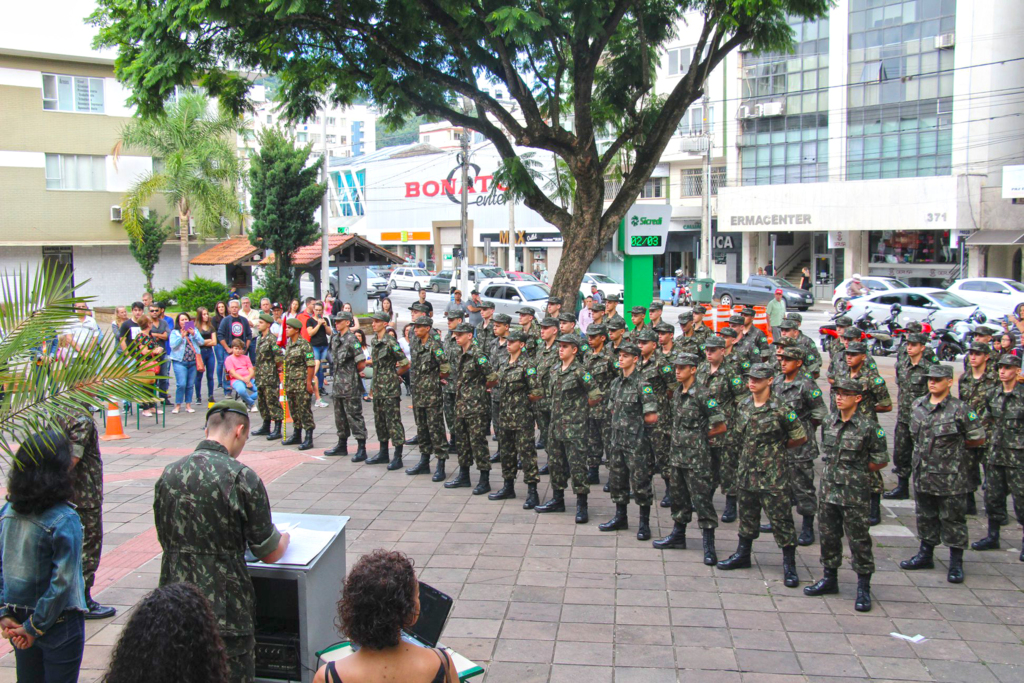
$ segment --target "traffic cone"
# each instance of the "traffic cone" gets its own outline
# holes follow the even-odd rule
[[[114,440],[121,440],[131,438],[124,433],[121,418],[121,411],[117,403],[108,402],[106,426],[106,430],[104,435],[99,438],[104,441]]]
[[[754,327],[764,332],[769,343],[773,343],[773,338],[772,331],[767,319],[766,308],[762,306],[755,306]]]

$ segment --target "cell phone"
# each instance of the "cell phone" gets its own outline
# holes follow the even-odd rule
[[[193,332],[195,329],[195,323],[192,321],[188,321],[182,325],[183,331],[188,332]]]

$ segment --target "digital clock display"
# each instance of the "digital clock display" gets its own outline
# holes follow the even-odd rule
[[[662,235],[632,235],[630,238],[630,247],[646,247],[657,248],[662,246]]]

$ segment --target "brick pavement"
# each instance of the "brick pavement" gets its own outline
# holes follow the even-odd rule
[[[904,572],[897,565],[917,548],[912,503],[885,504],[882,525],[873,529],[877,570],[873,582],[874,610],[865,616],[852,610],[856,579],[846,563],[840,573],[841,595],[811,599],[781,584],[781,553],[769,536],[755,541],[753,569],[724,572],[703,565],[697,530],[691,531],[691,550],[661,552],[635,540],[635,507],[630,531],[600,534],[596,524],[611,516],[614,507],[599,489],[590,496],[591,524],[575,525],[571,514],[538,515],[521,509],[525,485],[516,501],[492,502],[461,489],[448,491],[423,476],[413,477],[319,455],[335,442],[330,409],[317,409],[316,450],[303,453],[255,437],[242,457],[263,476],[276,511],[350,515],[347,536],[350,564],[363,552],[380,547],[402,550],[415,559],[421,578],[457,598],[444,641],[486,667],[486,682],[643,681],[759,682],[886,680],[891,681],[1024,681],[1024,563],[1018,563],[1020,526],[1007,527],[1004,537],[1013,550],[965,554],[966,582],[958,587],[945,582],[946,551],[938,550],[936,571]],[[103,447],[106,485],[104,554],[97,582],[99,600],[120,607],[116,619],[89,623],[82,681],[98,680],[131,607],[157,583],[160,558],[151,516],[152,484],[167,462],[188,453],[201,436],[201,415],[168,415],[167,428],[129,426],[130,440]],[[820,576],[817,544],[797,551],[801,587]],[[736,523],[719,526],[719,555],[728,555],[736,545]],[[656,537],[672,528],[669,511],[655,507],[651,519]],[[0,657],[0,683],[14,680],[12,655]],[[984,517],[970,518],[971,540],[984,535]],[[891,636],[891,632],[928,638],[917,645]],[[414,430],[408,399],[402,398],[406,425]],[[883,376],[892,380],[892,361],[879,360]],[[889,414],[881,422],[891,437],[895,415]],[[419,451],[410,446],[408,459],[415,460]],[[372,439],[372,413],[366,409]],[[548,494],[546,476],[539,489]],[[725,501],[716,495],[719,513]]]

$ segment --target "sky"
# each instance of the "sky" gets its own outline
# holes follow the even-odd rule
[[[99,56],[113,58],[116,54],[111,50],[97,52],[90,47],[96,28],[84,23],[85,18],[95,9],[95,0],[0,0],[0,47],[31,52],[45,52],[78,56]]]

